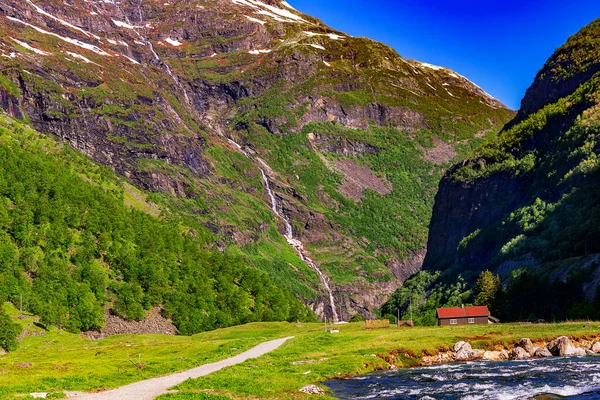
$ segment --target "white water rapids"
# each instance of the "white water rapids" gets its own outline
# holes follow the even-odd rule
[[[316,272],[328,293],[330,305],[332,310],[332,319],[334,323],[340,322],[340,320],[337,312],[333,293],[329,284],[327,278],[310,257],[307,256],[302,242],[293,236],[293,229],[289,219],[282,211],[280,212],[276,197],[271,188],[270,182],[264,169],[259,166],[262,178],[265,188],[270,200],[271,209],[275,215],[283,220],[285,227],[285,232],[284,236],[289,244],[295,249],[299,257]],[[227,140],[241,151],[246,157],[252,160],[253,159],[250,154],[243,149],[243,147],[231,139]]]

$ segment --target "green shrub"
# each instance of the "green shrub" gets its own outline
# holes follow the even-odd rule
[[[21,326],[13,322],[9,316],[5,312],[1,306],[0,309],[0,348],[8,352],[13,351],[17,349],[17,337],[21,334],[22,330]]]

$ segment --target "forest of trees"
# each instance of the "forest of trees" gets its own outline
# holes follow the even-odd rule
[[[383,317],[394,319],[398,312],[403,320],[413,319],[416,325],[436,325],[436,309],[442,307],[457,307],[463,304],[484,305],[488,306],[492,315],[504,322],[527,321],[534,322],[542,320],[549,322],[557,322],[567,320],[600,319],[600,292],[593,301],[587,301],[582,286],[590,277],[594,266],[569,275],[565,281],[558,279],[552,281],[547,277],[532,273],[526,269],[515,271],[503,280],[498,276],[489,271],[483,271],[474,284],[467,283],[460,276],[453,282],[447,282],[440,272],[422,271],[405,282],[381,308],[380,313]]]
[[[11,126],[0,128],[0,302],[22,303],[25,310],[41,317],[41,323],[60,327],[75,332],[102,328],[104,321],[104,308],[108,305],[114,313],[128,319],[141,319],[152,306],[162,306],[164,315],[171,318],[181,333],[186,334],[255,321],[274,321],[315,319],[314,314],[292,296],[288,290],[275,285],[264,273],[248,267],[241,257],[229,251],[222,253],[209,250],[202,234],[182,225],[173,213],[160,219],[124,205],[123,192],[113,171],[94,165],[75,151],[58,146],[50,151],[36,144],[41,138],[25,138],[25,127],[15,121]]]

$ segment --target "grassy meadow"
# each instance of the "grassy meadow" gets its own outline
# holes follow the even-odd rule
[[[600,334],[600,323],[593,323],[588,327],[583,323],[541,324],[511,324],[474,326],[395,328],[376,330],[364,330],[364,323],[354,323],[336,326],[337,333],[326,332],[323,324],[285,323],[256,323],[198,334],[193,336],[136,335],[119,335],[96,341],[90,340],[81,335],[67,333],[53,328],[47,331],[35,326],[32,317],[18,318],[17,309],[6,308],[33,336],[24,337],[17,351],[0,356],[0,399],[24,398],[31,392],[93,391],[117,387],[129,383],[189,368],[235,355],[265,341],[290,336],[294,338],[272,353],[199,379],[188,381],[176,387],[179,393],[165,395],[160,399],[297,399],[317,397],[300,393],[299,389],[308,384],[318,384],[329,379],[367,373],[376,370],[389,369],[388,360],[399,367],[407,367],[417,364],[421,355],[434,353],[460,340],[469,340],[477,349],[501,343],[510,346],[521,337],[536,339],[551,338],[562,335],[594,337]],[[137,362],[138,353],[145,367],[139,370],[128,358]]]

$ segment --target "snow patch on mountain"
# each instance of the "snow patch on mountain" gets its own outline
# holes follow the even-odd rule
[[[446,69],[443,67],[427,63],[419,62],[419,66],[423,68],[426,68],[434,70],[441,70]]]
[[[11,37],[11,41],[12,40],[19,45],[37,54],[46,56],[51,55],[51,53],[43,51],[39,49],[35,48],[31,46],[27,43],[22,41],[20,41]]]
[[[269,53],[273,50],[251,50],[247,52],[252,55],[267,54]]]
[[[258,23],[262,25],[265,25],[266,23],[267,22],[253,17],[251,17],[246,15],[245,17],[252,22],[254,22]]]
[[[257,0],[231,0],[234,4],[247,6],[257,10],[256,13],[261,15],[265,15],[282,22],[307,22],[306,20],[288,10],[279,8],[269,5]]]
[[[328,37],[333,40],[344,40],[345,37],[340,35],[331,33],[327,34],[322,34],[309,31],[304,31],[304,34],[308,35],[310,37],[321,36]]]
[[[99,67],[103,67],[102,66],[77,53],[66,51],[65,53],[72,57],[76,59],[79,59],[86,63],[90,63],[95,65]]]
[[[179,46],[183,45],[183,43],[178,41],[178,40],[173,39],[169,38],[164,39],[166,42],[175,47],[179,47]]]
[[[134,26],[125,22],[117,20],[112,19],[112,21],[115,25],[119,27],[133,30],[143,28],[139,26]]]
[[[34,7],[37,12],[54,20],[65,26],[78,31],[89,37],[92,37],[98,40],[101,38],[81,28],[71,24],[70,23],[50,14],[45,11],[30,0],[27,0],[27,3]]]
[[[126,58],[133,64],[139,64],[141,63],[136,60],[126,55],[122,54],[120,55]]]
[[[82,42],[78,40],[62,36],[52,32],[47,31],[34,25],[28,23],[16,18],[12,17],[6,17],[11,21],[19,23],[29,27],[35,30],[40,33],[52,36],[71,44],[94,52],[100,55],[107,56],[111,56],[110,54],[98,47],[87,43]]]

